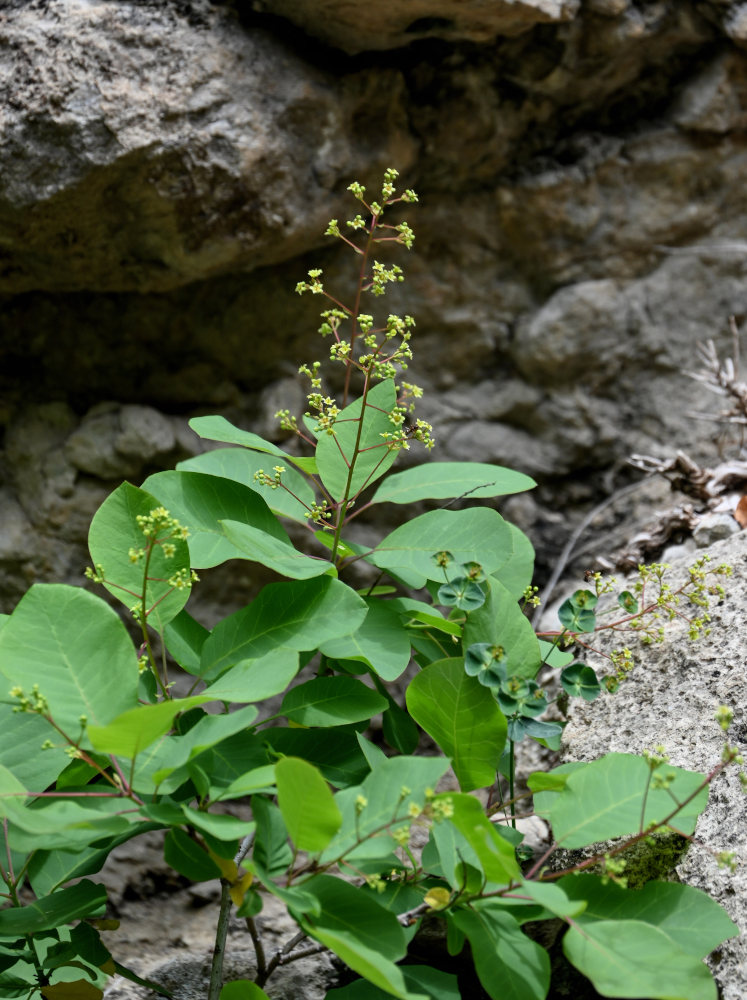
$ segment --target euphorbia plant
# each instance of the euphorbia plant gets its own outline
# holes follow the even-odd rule
[[[4,996],[99,998],[101,981],[113,971],[137,979],[112,958],[101,934],[106,891],[84,877],[98,871],[113,847],[148,830],[165,829],[165,860],[191,880],[219,879],[222,887],[209,1000],[264,997],[263,985],[277,967],[309,952],[295,940],[272,958],[263,952],[259,918],[266,893],[281,899],[304,936],[335,953],[367,982],[331,992],[329,998],[390,996],[418,1000],[459,997],[455,976],[401,961],[424,913],[443,919],[452,955],[470,942],[478,975],[490,997],[543,1000],[551,985],[547,952],[521,929],[525,923],[558,918],[569,927],[563,944],[568,959],[607,996],[715,998],[715,987],[702,958],[735,928],[710,898],[686,885],[653,882],[637,893],[626,889],[619,859],[625,848],[670,827],[690,837],[714,776],[737,756],[729,745],[709,775],[691,774],[660,758],[616,754],[531,777],[535,809],[551,823],[554,842],[542,857],[531,860],[515,827],[514,748],[526,735],[556,746],[562,726],[540,718],[549,702],[537,676],[543,664],[559,668],[565,695],[594,698],[601,690],[595,674],[564,648],[599,629],[594,608],[601,589],[577,592],[561,610],[562,630],[539,640],[522,608],[534,599],[532,546],[496,509],[476,503],[533,487],[527,476],[490,464],[430,462],[386,476],[398,453],[415,441],[432,448],[431,427],[412,413],[421,390],[400,378],[411,356],[412,317],[364,312],[404,275],[399,267],[375,259],[383,244],[413,246],[410,226],[385,222],[393,206],[417,197],[395,192],[396,171],[388,170],[378,202],[351,184],[362,209],[344,228],[333,219],[327,233],[346,242],[357,257],[358,279],[350,305],[328,292],[317,269],[296,290],[328,299],[319,333],[331,339],[329,362],[340,367],[340,398],[324,390],[321,363],[301,366],[310,383],[309,412],[300,419],[283,410],[278,419],[303,447],[289,452],[216,416],[190,421],[196,433],[226,446],[149,477],[140,487],[125,483],[104,502],[90,526],[91,578],[130,608],[140,634],[135,644],[114,609],[85,589],[59,585],[33,586],[0,630],[0,665],[9,693],[1,705],[0,812],[3,821],[5,906],[0,913],[0,992]],[[280,575],[249,604],[208,629],[186,607],[197,572],[233,559],[256,561]],[[258,956],[253,980],[223,985],[221,969],[229,912],[245,917]],[[367,507],[436,501],[371,547],[354,542],[349,524]],[[640,627],[642,616],[672,606],[667,595],[651,609],[627,592],[620,596],[625,617],[608,627]],[[563,872],[551,867],[553,851],[603,842],[623,838]],[[489,816],[475,790],[504,791],[500,774],[509,782],[501,808]],[[345,580],[352,562],[370,566],[372,583],[358,591]],[[194,678],[187,697],[173,698],[170,663]],[[303,552],[293,544],[283,522],[307,525],[311,537]],[[708,593],[703,570],[683,593],[700,608]],[[248,799],[251,822],[226,814],[224,802]],[[417,755],[421,728],[436,742],[442,754]],[[414,660],[417,669],[402,701],[394,685]],[[363,735],[381,712],[384,749]],[[410,845],[415,824],[429,831],[420,857]],[[459,791],[437,791],[451,764]],[[283,695],[273,714],[263,704]]]

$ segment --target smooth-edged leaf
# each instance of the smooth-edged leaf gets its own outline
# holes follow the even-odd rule
[[[282,476],[283,486],[276,489],[261,484],[253,477],[261,469],[269,473],[271,466],[279,463],[268,459],[266,455],[241,448],[219,448],[179,463],[176,471],[198,472],[235,481],[256,491],[273,513],[306,524],[308,512],[316,496],[306,477],[289,464]],[[282,463],[290,463],[299,468],[306,459],[282,455]],[[311,467],[304,470],[310,472],[316,471]]]
[[[444,758],[430,757],[399,756],[387,759],[375,765],[360,785],[347,788],[337,793],[335,800],[343,817],[343,825],[339,833],[323,854],[322,861],[332,860],[344,853],[349,860],[371,857],[375,858],[387,856],[394,848],[395,842],[385,827],[394,820],[396,826],[410,822],[409,806],[413,805],[422,809],[426,801],[426,790],[434,788],[448,767],[448,762]],[[368,837],[359,846],[355,846],[358,840]],[[360,809],[361,796],[366,806]]]
[[[423,602],[408,598],[394,598],[388,602],[399,613],[402,623],[409,627],[419,629],[430,628],[458,637],[462,635],[462,628],[459,623],[445,619],[437,609]]]
[[[527,587],[531,585],[534,572],[535,553],[533,545],[527,536],[513,524],[509,524],[511,539],[511,554],[506,563],[497,570],[493,575],[509,592],[516,601],[521,599]]]
[[[545,949],[525,935],[514,918],[488,900],[477,902],[471,909],[457,909],[448,918],[469,940],[478,977],[489,996],[495,1000],[545,1000],[550,985],[550,960]]]
[[[331,639],[355,632],[364,619],[368,609],[364,601],[348,586],[336,579],[322,577],[310,580],[274,583],[266,586],[249,606],[227,617],[214,628],[202,651],[201,675],[207,679],[215,677],[227,668],[247,659],[256,659],[278,647],[285,647],[298,651],[313,649]]]
[[[705,957],[725,940],[739,933],[738,928],[719,904],[697,888],[677,882],[650,881],[638,890],[627,890],[599,876],[583,874],[562,878],[558,883],[570,899],[584,902],[587,906],[577,921],[580,925],[601,920],[634,920],[657,927],[665,933],[684,951],[698,959]]]
[[[127,833],[131,828],[140,826],[138,814],[133,811],[124,812],[125,799],[117,797],[88,799],[85,805],[78,804],[87,800],[45,799],[39,808],[29,808],[24,805],[25,799],[15,796],[9,787],[8,776],[0,770],[0,814],[9,820],[9,843],[11,848],[25,854],[37,850],[80,850],[95,842]]]
[[[233,520],[223,520],[222,525],[223,531],[235,550],[235,556],[257,562],[278,573],[292,579],[308,579],[326,574],[336,576],[336,570],[328,560],[303,554],[294,548],[287,536],[284,540],[269,534],[253,525]]]
[[[575,603],[573,597],[563,602],[558,611],[558,617],[563,627],[573,632],[586,633],[593,632],[596,626],[596,617],[593,607]]]
[[[253,861],[268,874],[268,878],[265,883],[270,891],[274,891],[273,884],[269,876],[278,876],[284,872],[292,860],[293,853],[288,842],[287,831],[279,809],[274,803],[258,794],[252,801],[252,811],[257,825],[253,850]]]
[[[210,696],[198,695],[187,698],[170,700],[151,705],[140,705],[121,714],[105,726],[89,726],[87,732],[93,748],[101,753],[119,755],[132,759],[144,749],[170,730],[176,715],[202,703],[212,700]]]
[[[491,578],[489,582],[490,592],[485,604],[470,614],[464,626],[463,643],[465,650],[474,644],[490,643],[504,648],[506,675],[532,678],[537,674],[541,661],[539,644],[531,624],[508,589],[497,579]]]
[[[107,899],[105,887],[87,880],[83,880],[71,887],[62,889],[25,906],[0,910],[0,936],[13,938],[27,934],[34,934],[62,926],[76,919],[96,915],[105,906]]]
[[[376,745],[359,733],[356,733],[358,743],[371,769],[387,759],[386,754]]]
[[[407,1000],[427,1000],[424,996],[409,993],[402,972],[394,963],[404,956],[408,943],[395,914],[381,907],[370,894],[340,879],[324,874],[307,882],[303,889],[319,901],[319,913],[297,914],[297,919],[306,933],[331,949],[353,970],[391,995]]]
[[[551,643],[539,638],[539,643],[542,660],[542,665],[547,665],[556,668],[561,668],[572,663],[574,659],[573,654],[555,643]]]
[[[366,720],[389,707],[386,698],[354,678],[336,675],[329,677],[319,677],[289,690],[283,700],[279,712],[291,721],[306,726],[336,726]]]
[[[358,734],[354,725],[342,727],[338,726],[327,729],[311,729],[292,727],[279,727],[262,730],[262,739],[278,754],[301,757],[317,767],[329,783],[338,788],[344,788],[354,785],[362,780],[370,769],[356,739]]]
[[[562,725],[552,722],[546,722],[528,717],[520,716],[508,720],[508,738],[518,744],[526,735],[541,742],[551,750],[559,750],[563,729]]]
[[[594,701],[602,691],[595,672],[592,668],[582,663],[574,663],[562,670],[560,677],[562,688],[571,696],[580,697],[587,701]]]
[[[189,427],[199,436],[206,439],[228,444],[239,445],[244,448],[276,456],[286,457],[284,452],[276,445],[251,432],[243,430],[230,423],[225,417],[218,415],[208,415],[189,419]]]
[[[500,466],[482,463],[460,462],[430,462],[389,476],[378,488],[371,501],[377,503],[389,502],[400,504],[407,504],[427,499],[476,498],[495,497],[518,493],[535,487],[536,483],[528,476]]]
[[[129,555],[130,550],[144,549],[147,541],[136,521],[137,516],[146,516],[162,505],[161,501],[148,492],[125,482],[106,499],[94,516],[89,529],[89,550],[94,566],[103,566],[104,587],[128,608],[139,605],[146,567],[144,559],[133,562]],[[159,630],[180,612],[188,600],[190,588],[175,588],[167,582],[175,573],[190,570],[188,543],[180,538],[169,539],[174,548],[174,554],[168,557],[160,544],[155,546],[147,571],[146,609],[150,611],[148,620]],[[190,529],[189,523],[182,523],[182,527]]]
[[[53,731],[46,719],[35,713],[15,712],[10,704],[0,702],[0,764],[13,773],[23,786],[40,792],[51,785],[60,774],[71,763],[63,747],[44,748],[43,744],[53,736]]]
[[[191,674],[199,674],[202,647],[210,632],[192,617],[184,608],[164,629],[164,639],[167,650],[176,662],[186,671]]]
[[[402,971],[406,985],[409,990],[422,990],[432,1000],[461,1000],[456,976],[428,966],[404,965]],[[387,1000],[391,995],[366,980],[357,980],[344,987],[328,991],[324,1000]]]
[[[342,822],[340,811],[326,782],[318,770],[306,761],[296,757],[283,757],[275,766],[278,802],[289,836],[298,849],[313,852],[321,851],[326,847],[338,831]]]
[[[254,983],[248,980],[234,980],[223,985],[220,995],[220,1000],[269,1000],[267,994],[258,986]]]
[[[538,793],[544,791],[560,791],[564,786],[568,778],[568,774],[560,774],[557,770],[554,772],[546,772],[540,771],[532,773],[527,780],[528,787],[534,793]]]
[[[558,917],[563,918],[567,917],[578,918],[586,908],[586,901],[578,898],[570,898],[558,883],[525,880],[518,893],[527,895],[546,910]]]
[[[260,701],[278,694],[284,690],[299,671],[299,656],[298,651],[282,647],[278,647],[255,659],[243,660],[223,673],[217,680],[208,686],[206,693],[213,699],[234,703],[248,703]]]
[[[451,760],[462,791],[469,791],[493,784],[506,738],[507,724],[490,691],[474,678],[466,675],[461,657],[436,661],[415,676],[408,687],[406,696],[408,709],[413,718],[436,742],[444,754]]]
[[[652,772],[644,758],[628,754],[611,753],[593,762],[575,766],[571,769],[564,787],[558,792],[547,791],[534,795],[535,812],[549,819],[556,840],[567,848],[579,847],[620,836],[635,834],[663,820],[677,808],[672,796],[682,803],[705,782],[705,776],[666,764],[659,767],[657,773],[675,777],[668,789],[649,787]],[[673,822],[677,829],[686,834],[693,833],[698,817],[707,804],[708,790],[706,785],[678,812]],[[567,764],[550,773],[567,773]]]
[[[20,686],[28,695],[34,682],[38,682],[40,693],[48,700],[50,713],[56,723],[74,739],[80,734],[80,715],[85,715],[89,724],[103,725],[137,703],[138,666],[134,647],[120,618],[102,599],[79,588],[60,584],[36,584],[24,595],[0,634],[0,669],[12,686]],[[52,739],[55,735],[50,728],[48,735]]]
[[[47,895],[64,884],[87,875],[99,873],[114,847],[153,828],[154,824],[142,823],[134,824],[118,835],[108,837],[104,842],[105,846],[91,846],[76,850],[37,850],[29,861],[28,870],[29,880],[34,891],[37,896]]]
[[[170,866],[193,882],[207,881],[221,877],[221,870],[217,864],[204,849],[200,846],[181,829],[175,828],[168,831],[164,843],[164,859]]]
[[[345,407],[335,420],[333,434],[321,433],[317,441],[316,458],[320,479],[334,500],[352,497],[384,474],[396,459],[397,449],[389,449],[381,435],[394,429],[388,416],[396,403],[396,389],[393,380],[387,379],[372,387],[367,394],[362,430],[358,439],[362,402],[362,397]],[[348,485],[349,469],[354,460],[354,467],[351,481]],[[356,457],[356,441],[359,445]]]
[[[485,815],[481,803],[473,796],[461,793],[448,793],[438,797],[450,801],[452,813],[449,821],[467,841],[472,849],[481,869],[489,881],[502,884],[521,877],[513,846],[499,834],[494,825]],[[453,871],[446,874],[450,881],[455,876]]]
[[[244,551],[225,534],[221,522],[227,520],[250,524],[255,530],[290,546],[287,534],[262,497],[254,490],[233,481],[203,473],[179,471],[163,471],[150,476],[143,484],[143,488],[153,494],[190,532],[187,542],[192,567],[199,569],[212,567],[234,558],[245,558]]]
[[[274,793],[275,787],[274,765],[263,765],[263,766],[251,769],[239,777],[226,788],[214,795],[213,800],[218,801],[245,796],[262,792]]]
[[[629,591],[625,590],[620,593],[617,598],[618,605],[622,608],[629,614],[637,614],[639,607],[639,603],[635,596]]]
[[[458,577],[444,584],[438,589],[437,602],[446,607],[455,607],[469,613],[482,606],[486,599],[486,592],[480,585],[467,577]]]
[[[413,588],[422,588],[430,580],[441,583],[444,579],[443,571],[434,557],[436,553],[448,550],[453,558],[453,565],[477,562],[486,574],[492,574],[507,562],[512,552],[510,527],[497,512],[489,508],[472,508],[459,511],[440,509],[423,514],[398,527],[381,541],[366,557],[367,561],[381,569],[389,571]]]
[[[592,982],[597,991],[608,997],[621,998],[649,998],[653,1000],[717,1000],[717,989],[709,970],[703,962],[681,948],[662,930],[645,922],[633,920],[606,920],[597,922],[588,922],[567,932],[563,940],[563,950],[568,960]]]
[[[387,693],[388,709],[383,713],[382,724],[382,730],[384,738],[388,745],[402,754],[413,754],[419,744],[420,734],[417,726],[409,714],[399,706],[395,699]]]
[[[393,602],[376,598],[369,598],[364,600],[369,611],[358,629],[353,633],[319,644],[320,651],[333,659],[344,659],[360,661],[371,667],[379,677],[388,682],[395,680],[404,672],[410,660],[411,649],[409,637],[401,623],[399,609],[389,605]]]
[[[132,785],[142,794],[152,794],[157,784],[161,793],[172,792],[191,776],[185,766],[205,753],[222,754],[226,752],[232,738],[243,742],[243,767],[239,766],[235,774],[226,775],[226,785],[249,768],[267,763],[266,754],[257,751],[262,742],[244,732],[256,720],[257,710],[253,705],[227,714],[205,714],[201,720],[183,735],[163,737],[161,741],[148,748],[138,756]],[[217,776],[217,760],[213,755],[207,766],[212,778]],[[237,746],[234,754],[241,752]]]

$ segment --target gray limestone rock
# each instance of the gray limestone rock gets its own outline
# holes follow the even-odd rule
[[[18,4],[0,12],[0,108],[3,130],[0,146],[0,292],[35,289],[164,290],[204,277],[275,262],[313,247],[334,209],[331,193],[359,171],[396,162],[404,169],[413,161],[414,145],[405,130],[396,77],[361,73],[340,82],[299,59],[264,30],[244,30],[230,10],[201,1],[190,5],[133,2],[91,3],[76,0],[51,0],[43,6]],[[357,144],[357,117],[365,113],[378,138],[376,150]]]
[[[747,751],[747,721],[744,698],[746,676],[744,655],[747,582],[747,533],[742,532],[712,546],[707,553],[715,565],[727,561],[733,568],[733,576],[725,582],[726,596],[711,612],[710,633],[693,644],[682,621],[668,625],[663,645],[632,647],[637,665],[614,696],[605,695],[592,704],[572,704],[570,720],[563,734],[562,755],[569,760],[593,760],[609,752],[640,753],[662,744],[675,765],[708,774],[720,761],[725,737],[713,717],[719,705],[729,705],[735,717],[726,738],[743,752]],[[747,993],[747,845],[744,834],[747,823],[747,799],[733,767],[714,780],[707,809],[697,824],[696,841],[676,868],[677,878],[702,889],[722,904],[739,927],[743,936],[728,940],[710,961],[724,1000],[741,1000]],[[719,868],[711,852],[735,851],[738,868],[733,872]],[[682,581],[692,559],[674,564],[672,581]],[[589,661],[603,674],[606,661],[596,656]],[[614,644],[604,641],[598,645],[607,652]]]
[[[579,12],[582,0],[497,0],[489,4],[480,0],[411,0],[406,4],[393,0],[382,0],[375,4],[351,3],[340,0],[260,0],[258,8],[287,18],[310,35],[349,53],[398,48],[422,39],[437,38],[452,42],[467,41],[481,43],[492,42],[496,37],[521,34],[536,25],[571,21]]]

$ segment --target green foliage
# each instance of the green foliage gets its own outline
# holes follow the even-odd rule
[[[562,724],[543,717],[552,703],[539,668],[558,670],[563,696],[593,700],[602,690],[595,672],[566,650],[580,635],[585,646],[602,627],[655,636],[653,622],[685,598],[698,609],[690,628],[702,630],[710,591],[702,562],[679,592],[669,590],[662,567],[648,568],[612,609],[600,610],[608,584],[594,576],[594,590],[579,590],[560,608],[560,630],[537,637],[523,609],[536,601],[531,542],[483,501],[531,488],[534,482],[520,473],[484,463],[425,463],[386,476],[401,450],[433,444],[430,425],[412,415],[421,389],[400,377],[411,359],[412,317],[368,315],[362,308],[404,277],[399,266],[372,259],[380,244],[412,246],[411,227],[381,221],[394,204],[415,202],[414,192],[395,193],[396,171],[387,171],[379,201],[367,201],[361,184],[349,189],[363,206],[344,232],[335,220],[327,231],[355,249],[361,276],[349,307],[327,292],[317,268],[296,289],[326,298],[320,333],[330,339],[329,364],[341,366],[341,398],[326,394],[320,362],[300,367],[310,383],[306,415],[277,414],[304,454],[293,454],[214,415],[190,421],[198,435],[229,445],[149,477],[141,488],[125,482],[105,501],[90,525],[91,580],[121,601],[135,619],[137,643],[108,603],[80,587],[35,585],[0,624],[0,669],[7,691],[0,703],[0,774],[4,899],[0,915],[0,991],[3,996],[101,998],[104,978],[113,972],[143,982],[111,958],[95,920],[105,906],[105,888],[84,878],[100,870],[113,847],[150,830],[164,830],[164,858],[192,881],[221,879],[220,935],[232,906],[251,923],[268,892],[282,902],[305,936],[334,953],[362,978],[329,998],[457,1000],[456,977],[425,966],[399,965],[424,915],[443,922],[452,955],[468,946],[487,995],[504,1000],[543,1000],[550,988],[549,955],[521,929],[530,922],[558,919],[566,925],[565,954],[606,996],[712,998],[716,989],[702,958],[735,930],[726,915],[698,890],[656,881],[633,893],[621,874],[625,850],[670,827],[691,836],[714,777],[737,756],[728,745],[708,776],[672,768],[661,754],[610,756],[531,777],[534,811],[548,818],[556,842],[531,868],[515,822],[515,747],[526,737],[557,746]],[[285,578],[265,586],[249,604],[208,628],[188,603],[198,570],[236,559],[259,563]],[[274,969],[309,952],[290,943],[268,962],[258,949],[258,977],[224,984],[216,957],[208,1000],[261,1000]],[[347,537],[352,519],[373,503],[430,505],[368,548]],[[582,863],[602,875],[553,869],[555,848],[585,846],[623,837]],[[176,700],[169,675],[175,662],[191,677],[190,693]],[[309,527],[309,551],[298,549],[280,519]],[[359,593],[346,580],[353,561],[368,569],[370,586]],[[241,798],[251,806],[251,822],[226,814],[220,803]],[[488,816],[475,791],[490,788],[503,810]],[[631,666],[624,649],[613,658],[615,684]],[[461,791],[437,789],[451,764]],[[381,716],[381,747],[362,734]],[[414,663],[418,668],[403,691],[391,685]],[[437,752],[417,753],[423,732],[437,745]]]

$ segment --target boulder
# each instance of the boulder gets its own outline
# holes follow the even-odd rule
[[[407,46],[418,40],[434,38],[455,42],[466,41],[481,43],[491,42],[497,37],[521,34],[536,25],[571,21],[580,11],[581,0],[500,0],[487,4],[480,0],[411,0],[406,4],[393,0],[383,0],[377,4],[351,3],[342,0],[262,0],[259,9],[286,18],[305,32],[328,45],[352,54],[373,50],[387,50]]]
[[[711,610],[710,632],[694,642],[688,638],[687,622],[680,619],[666,625],[664,643],[645,646],[618,635],[594,644],[604,653],[628,644],[637,664],[614,695],[604,695],[591,704],[573,702],[561,749],[564,760],[593,760],[609,752],[639,753],[662,745],[674,765],[708,774],[719,764],[725,739],[743,753],[747,752],[747,716],[743,697],[747,673],[745,666],[743,624],[747,611],[747,532],[741,531],[705,550],[713,566],[726,562],[733,567],[733,575],[725,581],[725,597]],[[675,877],[706,892],[721,904],[740,928],[741,936],[727,940],[709,960],[724,1000],[741,1000],[747,993],[747,848],[744,833],[747,823],[747,797],[740,783],[736,765],[719,774],[711,787],[708,806],[698,823],[694,843],[675,867]],[[732,708],[735,717],[725,737],[713,715],[721,704]],[[687,579],[687,568],[694,558],[673,561],[671,581],[675,586]],[[735,853],[736,871],[719,867],[713,854],[724,851]],[[609,669],[609,661],[598,655],[588,659],[601,675]],[[680,609],[685,616],[698,612],[683,603]]]
[[[0,79],[2,135],[0,146],[0,294],[37,289],[163,291],[201,278],[277,262],[315,246],[336,204],[333,194],[359,173],[394,162],[406,169],[413,160],[414,146],[398,96],[399,82],[394,74],[353,74],[339,80],[305,62],[264,29],[245,30],[230,9],[214,7],[206,0],[188,4],[51,0],[42,4],[12,4],[0,14]],[[362,114],[378,139],[373,149],[366,133],[356,140]]]

